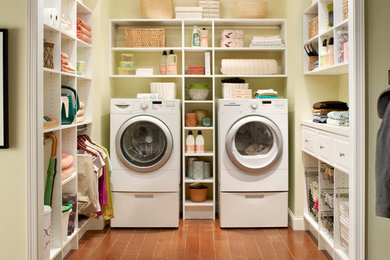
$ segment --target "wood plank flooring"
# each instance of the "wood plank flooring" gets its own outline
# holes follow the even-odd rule
[[[89,231],[80,241],[79,250],[71,251],[65,259],[70,260],[110,260],[153,259],[160,260],[165,259],[190,260],[194,259],[201,260],[215,259],[227,260],[244,259],[253,260],[294,259],[298,260],[331,259],[325,252],[318,250],[314,238],[306,231],[294,231],[290,228],[282,229],[220,229],[218,221],[206,220],[181,220],[179,229],[112,229],[108,228],[102,231]]]

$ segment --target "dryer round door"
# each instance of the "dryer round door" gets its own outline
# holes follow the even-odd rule
[[[136,171],[144,173],[154,171],[162,167],[166,163],[170,156],[173,148],[173,140],[172,135],[167,126],[163,122],[156,118],[151,116],[136,116],[125,122],[120,128],[116,137],[116,151],[120,159],[127,167]]]
[[[283,144],[282,135],[280,129],[273,121],[262,116],[247,116],[235,122],[229,130],[226,137],[226,145],[227,153],[232,162],[239,168],[247,172],[256,173],[262,173],[276,165],[281,157]]]

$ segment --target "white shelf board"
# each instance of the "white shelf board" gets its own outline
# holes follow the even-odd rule
[[[61,74],[64,76],[75,77],[78,76],[74,73],[73,75],[73,73],[61,72]]]
[[[214,206],[213,200],[207,200],[204,202],[193,202],[190,200],[186,200],[184,204],[185,207],[189,206],[193,207],[192,206],[196,207],[209,206]]]
[[[184,153],[185,156],[192,157],[209,157],[214,156],[214,153],[211,151],[205,151],[207,152],[199,153]]]
[[[183,20],[177,19],[112,19],[111,22],[114,26],[157,26],[161,27],[176,26],[181,26]]]
[[[83,3],[78,0],[77,1],[77,13],[80,14],[92,14],[92,11]]]
[[[71,128],[76,127],[76,123],[74,121],[72,124],[67,125],[63,125],[62,124],[61,129],[67,129]]]
[[[186,47],[183,49],[187,52],[200,52],[211,51],[214,49],[210,47]]]
[[[348,22],[349,22],[347,18],[346,20],[344,20],[335,26],[336,29],[340,29],[348,26]]]
[[[304,45],[313,44],[311,43],[318,42],[319,38],[319,36],[317,35],[313,37],[304,43]]]
[[[76,179],[77,173],[78,172],[74,172],[73,174],[61,182],[61,184],[62,186]]]
[[[63,248],[64,248],[77,236],[78,230],[79,229],[75,229],[73,233],[72,232],[71,236],[67,236],[67,240],[63,243]]]
[[[217,78],[234,78],[238,77],[245,78],[285,78],[288,76],[284,74],[268,75],[221,75],[219,74],[214,76]]]
[[[135,78],[183,78],[183,76],[181,75],[110,75],[110,78],[116,79]]]
[[[182,51],[182,48],[180,47],[170,47],[152,48],[144,47],[136,48],[118,47],[114,47],[110,49],[112,50],[110,51],[117,52],[161,52],[165,51],[169,52],[170,50],[177,51]]]
[[[53,128],[44,129],[43,132],[43,133],[47,133],[57,131],[61,129],[61,125],[58,126]]]
[[[230,48],[216,47],[213,49],[217,52],[232,52],[236,51],[254,52],[278,52],[285,51],[286,49],[285,47],[279,48],[253,48],[249,47],[237,48]]]
[[[57,257],[61,251],[63,249],[59,248],[51,248],[50,251],[50,259],[53,259]]]
[[[351,132],[351,131],[350,127],[336,126],[334,126],[326,124],[316,123],[310,120],[303,120],[302,122],[301,120],[301,125],[316,129],[344,136],[350,136]]]
[[[78,79],[91,80],[92,80],[92,76],[88,75],[76,75]]]
[[[317,1],[314,3],[304,11],[304,15],[313,15],[318,14],[318,1]]]
[[[333,249],[334,247],[334,243],[333,239],[330,235],[330,234],[327,230],[323,229],[319,231],[319,234],[322,239],[327,243],[329,247]]]
[[[211,104],[215,101],[211,100],[185,100],[184,103],[189,104]]]
[[[214,182],[213,178],[210,178],[201,180],[197,180],[186,177],[185,179],[185,183],[212,183]]]
[[[90,124],[92,124],[92,120],[90,119],[88,120],[84,120],[83,122],[77,123],[77,126],[82,126]]]
[[[245,27],[252,26],[281,26],[285,24],[286,20],[287,19],[214,19],[214,22],[215,26],[224,26],[228,25],[232,26],[247,26]]]
[[[211,78],[214,76],[210,75],[189,75],[187,74],[183,76],[186,78]]]
[[[77,39],[77,47],[80,48],[92,48],[92,45],[79,39]]]
[[[61,31],[61,35],[63,39],[74,40],[76,40],[76,36],[70,34],[69,32],[65,31]]]
[[[46,24],[45,22],[44,25],[44,30],[55,32],[60,32],[59,29],[54,27],[54,26]]]
[[[335,259],[340,259],[347,260],[349,259],[348,254],[345,250],[338,248],[336,249],[335,250],[335,254],[339,257]]]
[[[304,75],[338,75],[347,74],[349,71],[349,64],[347,63],[342,63],[340,64],[333,65],[331,66],[321,67],[316,69],[312,71],[305,72]]]
[[[61,72],[61,71],[53,69],[46,68],[44,67],[43,69],[44,73],[49,73],[60,74]]]
[[[214,127],[206,127],[198,126],[196,127],[184,127],[185,130],[195,130],[193,131],[202,130],[214,130]]]
[[[311,226],[313,230],[318,230],[319,225],[317,221],[315,221],[315,219],[308,213],[304,213],[304,217],[306,220]]]

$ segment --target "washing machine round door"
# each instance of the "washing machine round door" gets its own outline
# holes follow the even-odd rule
[[[235,122],[228,131],[226,138],[226,147],[228,155],[233,163],[239,168],[247,172],[256,173],[261,173],[277,164],[281,158],[283,143],[281,132],[279,128],[274,122],[267,118],[262,116],[247,116]]]
[[[157,118],[150,116],[136,116],[125,122],[120,128],[116,137],[116,151],[121,161],[129,168],[142,173],[154,171],[158,169],[164,165],[170,157],[173,147],[173,140],[171,132],[165,124]]]

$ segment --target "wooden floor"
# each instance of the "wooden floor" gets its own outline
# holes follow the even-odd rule
[[[112,229],[108,228],[103,231],[89,231],[80,241],[79,250],[70,252],[65,259],[69,260],[130,259],[219,259],[223,260],[234,259],[262,259],[266,260],[273,259],[330,259],[326,253],[318,250],[313,237],[305,231],[294,231],[290,228],[282,229],[220,229],[218,221],[204,220],[187,220],[180,222],[180,229]]]

